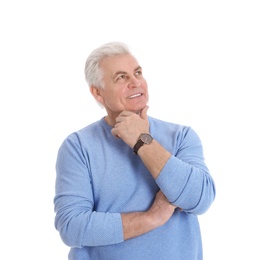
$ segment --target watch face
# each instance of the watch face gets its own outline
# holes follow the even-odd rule
[[[151,143],[153,139],[151,135],[149,134],[141,134],[141,135],[140,139],[146,144],[150,144]]]

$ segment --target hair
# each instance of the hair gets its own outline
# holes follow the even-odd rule
[[[103,72],[99,65],[101,60],[106,57],[116,56],[121,55],[130,54],[130,51],[127,45],[121,42],[111,42],[104,44],[97,48],[93,51],[91,53],[86,60],[84,72],[85,74],[85,78],[89,86],[89,87],[93,85],[94,87],[99,88],[103,88],[104,86],[102,80],[103,76]]]

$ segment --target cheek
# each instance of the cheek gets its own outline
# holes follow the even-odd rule
[[[104,100],[104,104],[113,110],[120,110],[124,109],[125,103],[126,105],[126,101],[125,96],[126,98],[127,94],[126,92],[129,90],[125,84],[124,85],[120,84],[121,85],[117,85],[113,88],[106,90],[103,97]]]
[[[112,110],[115,110],[119,108],[122,102],[119,97],[120,97],[118,93],[114,92],[111,93],[107,93],[109,94],[104,97],[104,104],[109,108]]]
[[[142,83],[141,81],[141,86],[143,89],[147,89],[148,88],[147,83],[147,82],[143,77]]]
[[[146,80],[142,85],[142,87],[147,94],[148,94],[148,88]]]
[[[145,81],[144,85],[143,83],[143,88],[145,92],[145,96],[147,101],[149,100],[148,89],[147,82]]]

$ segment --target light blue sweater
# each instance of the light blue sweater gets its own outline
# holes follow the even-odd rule
[[[55,226],[65,244],[71,247],[68,259],[77,260],[197,260],[203,259],[202,252],[202,243],[197,215],[205,213],[215,199],[215,185],[204,162],[203,152],[201,142],[197,134],[191,128],[163,121],[149,117],[151,135],[169,151],[173,154],[164,167],[156,180],[151,176],[138,155],[134,154],[133,150],[120,139],[112,136],[110,126],[102,119],[68,136],[59,149],[56,165],[56,193],[54,201],[56,215]],[[146,211],[150,207],[159,188],[163,191],[170,202],[183,209],[181,213],[178,209],[165,225],[138,237],[124,241],[121,217],[120,213],[139,211]]]

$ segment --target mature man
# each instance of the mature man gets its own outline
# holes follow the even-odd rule
[[[203,258],[200,230],[197,215],[205,213],[215,199],[215,189],[214,182],[204,161],[202,145],[199,137],[191,127],[176,124],[151,117],[147,115],[148,91],[147,83],[143,76],[142,68],[125,44],[117,42],[112,42],[103,45],[93,51],[88,57],[85,68],[85,75],[92,94],[96,101],[104,107],[107,113],[105,117],[68,136],[64,141],[59,149],[56,167],[57,174],[56,181],[56,194],[54,200],[56,216],[55,225],[64,243],[71,247],[68,259],[131,260],[167,259],[184,260],[199,260]]]

